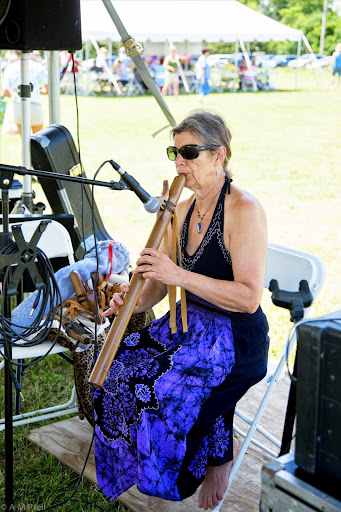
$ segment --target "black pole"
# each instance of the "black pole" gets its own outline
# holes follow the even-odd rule
[[[294,379],[291,381],[289,393],[286,413],[280,452],[278,456],[279,457],[288,453],[289,453],[293,436],[294,425],[296,416],[296,389],[297,367],[297,357],[295,357],[294,367],[292,375]]]
[[[5,352],[6,359],[5,362],[5,496],[6,510],[13,510],[14,499],[13,496],[13,483],[14,479],[13,470],[14,448],[13,443],[13,386],[10,369],[12,354],[11,344],[9,343]]]
[[[72,176],[40,170],[30,170],[24,167],[6,165],[0,163],[0,187],[2,194],[3,231],[0,235],[0,250],[7,246],[10,240],[9,225],[9,189],[12,183],[14,174],[25,175],[32,175],[54,180],[61,180],[93,185],[105,186],[113,190],[130,190],[124,182],[107,182],[94,180],[78,176]],[[5,496],[6,510],[14,510],[13,483],[14,479],[13,466],[14,455],[13,434],[13,386],[11,372],[12,348],[9,342],[5,347],[5,448]],[[10,303],[10,299],[3,296],[5,317],[9,319],[11,312]]]
[[[11,375],[12,348],[10,343],[4,345],[5,365],[5,375],[4,379],[5,391],[5,498],[6,510],[14,510],[13,483],[14,479],[13,470],[13,455],[14,451],[13,444],[13,385]],[[9,203],[9,193],[8,189],[2,189],[2,196],[3,231],[2,235],[0,249],[3,249],[8,243],[10,234],[8,233]],[[4,315],[7,319],[10,315],[10,298],[3,294],[4,308]]]

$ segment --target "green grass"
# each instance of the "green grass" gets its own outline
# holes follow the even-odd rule
[[[341,139],[341,90],[329,90],[329,75],[325,72],[316,74],[303,70],[299,77],[299,90],[293,91],[294,73],[287,69],[274,72],[273,81],[280,90],[268,93],[211,94],[205,99],[204,107],[222,114],[233,132],[231,165],[235,184],[248,189],[258,197],[264,206],[268,217],[269,240],[319,255],[325,265],[327,279],[310,316],[317,316],[341,309],[340,298],[341,272],[339,260],[341,240],[340,236],[341,184],[340,171]],[[173,181],[174,165],[166,159],[165,148],[169,143],[168,128],[153,139],[152,134],[168,123],[155,100],[150,96],[137,98],[79,97],[80,135],[82,160],[89,178],[104,160],[112,158],[117,161],[129,172],[154,196],[161,192],[163,180]],[[75,475],[53,458],[27,441],[25,437],[31,427],[17,427],[15,431],[15,489],[17,503],[29,510],[38,503],[46,506],[54,502],[50,495],[60,496],[63,485],[73,490]],[[134,263],[140,249],[144,246],[154,223],[154,217],[145,212],[139,200],[130,192],[113,192],[97,186],[95,195],[105,226],[111,236],[127,245]],[[37,407],[66,400],[72,387],[72,369],[60,358],[53,356],[27,372],[24,383],[25,400],[22,411],[33,405]],[[288,329],[288,313],[276,311],[265,294],[263,304],[269,318],[271,338],[271,357],[278,358]],[[1,162],[18,166],[21,162],[20,139],[16,136],[1,136]],[[182,95],[178,98],[168,97],[167,102],[174,117],[179,122],[188,112],[199,107],[196,95]],[[76,141],[76,122],[74,97],[64,95],[61,99],[61,124],[68,126]],[[94,500],[108,510],[124,511],[107,501],[94,487],[84,481],[79,494],[89,501]],[[0,469],[0,504],[4,485],[3,470],[4,439],[1,433]],[[98,177],[102,180],[118,180],[118,175],[107,165]],[[73,503],[58,510],[66,511],[93,510],[91,506]],[[155,311],[160,316],[166,309],[168,304],[164,301]],[[34,185],[38,198],[42,199],[42,193],[38,186]],[[44,104],[47,119],[47,100]],[[3,387],[0,398],[3,405]]]

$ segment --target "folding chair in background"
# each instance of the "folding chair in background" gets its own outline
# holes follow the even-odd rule
[[[290,310],[291,321],[295,322],[308,316],[312,301],[316,299],[323,285],[325,274],[323,264],[319,258],[312,254],[276,244],[269,243],[267,249],[267,257],[264,287],[272,293],[272,300],[275,305]],[[225,494],[224,498],[212,512],[218,512],[221,507],[250,443],[252,443],[272,456],[277,457],[282,446],[281,442],[259,425],[259,423],[279,379],[283,378],[288,357],[296,342],[296,331],[294,331],[287,343],[278,364],[268,363],[268,373],[261,382],[255,385],[267,383],[267,388],[255,415],[251,418],[239,408],[235,409],[235,414],[248,425],[247,433],[243,431],[234,424],[234,431],[244,438],[230,474],[229,487]],[[273,451],[263,444],[253,438],[256,431],[263,436],[277,448],[278,452]],[[287,334],[283,335],[287,338]]]
[[[60,223],[51,219],[36,246],[43,251],[49,259],[60,257],[67,257],[70,265],[75,262],[72,243],[69,233],[65,227]],[[76,392],[74,387],[68,402],[55,406],[20,414],[20,399],[18,394],[16,398],[16,410],[17,414],[13,417],[13,426],[17,426],[63,415],[76,413],[78,409],[76,401]],[[26,347],[12,347],[12,360],[19,360],[35,358],[43,356],[51,349],[49,356],[56,353],[62,354],[68,350],[56,343],[51,350],[53,343],[47,340],[36,346]],[[25,241],[28,243],[39,224],[41,220],[33,220],[21,223],[21,228]],[[0,431],[5,430],[5,418],[0,418]],[[4,359],[0,363],[0,371],[4,366]],[[1,352],[3,348],[0,344]]]

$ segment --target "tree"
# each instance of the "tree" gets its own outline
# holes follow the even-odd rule
[[[319,47],[323,7],[323,0],[299,0],[299,2],[292,2],[292,0],[239,0],[244,4],[261,12],[269,17],[294,28],[302,30],[306,36],[312,48],[315,52],[319,52]],[[333,4],[333,0],[328,0],[328,7],[327,14],[324,50],[324,54],[332,54],[336,44],[341,41],[341,16],[336,13],[332,8]],[[288,41],[284,43],[273,43],[275,42],[257,45],[269,53],[296,53],[296,43],[291,43]]]

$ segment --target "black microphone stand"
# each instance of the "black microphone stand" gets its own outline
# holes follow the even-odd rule
[[[120,180],[119,182],[111,181],[110,182],[95,180],[87,178],[80,176],[72,176],[48,171],[38,170],[31,170],[26,168],[22,166],[15,166],[0,164],[0,188],[2,188],[1,179],[2,175],[8,179],[8,175],[12,174],[12,180],[14,172],[15,173],[23,176],[27,175],[36,176],[48,179],[57,180],[68,181],[91,185],[96,185],[103,186],[109,188],[113,190],[132,190],[124,182]]]
[[[90,179],[79,176],[72,176],[40,170],[31,170],[21,166],[15,166],[0,164],[0,184],[2,205],[3,227],[3,232],[0,233],[0,252],[9,245],[11,238],[11,234],[9,231],[9,190],[12,186],[14,173],[25,176],[26,175],[31,175],[54,180],[62,180],[76,182],[81,184],[96,185],[107,187],[113,190],[131,190],[127,184],[122,181],[118,182],[113,181],[107,182]],[[4,344],[5,368],[5,479],[5,502],[6,510],[14,510],[14,487],[13,482],[14,476],[13,469],[14,453],[13,440],[13,385],[11,373],[12,349],[11,343]],[[34,250],[40,238],[34,234],[30,242],[26,246],[21,237],[22,247],[30,247],[31,255],[33,249],[32,263],[33,265],[36,254]],[[11,312],[10,295],[3,294],[4,308],[5,317],[9,319]],[[10,264],[8,260],[8,256],[0,255],[0,270],[15,262],[13,256]],[[12,290],[12,296],[16,290]]]
[[[4,345],[5,367],[5,446],[5,502],[7,511],[13,509],[13,425],[12,420],[13,394],[11,374],[9,365],[12,358],[12,349],[11,344]],[[13,182],[13,172],[0,172],[0,182],[2,206],[3,224],[3,232],[0,233],[0,252],[8,245],[10,240],[9,225],[8,221],[9,217],[9,191]],[[4,302],[4,313],[7,318],[10,314],[10,298],[3,295],[2,299]],[[2,267],[0,254],[0,271]]]

